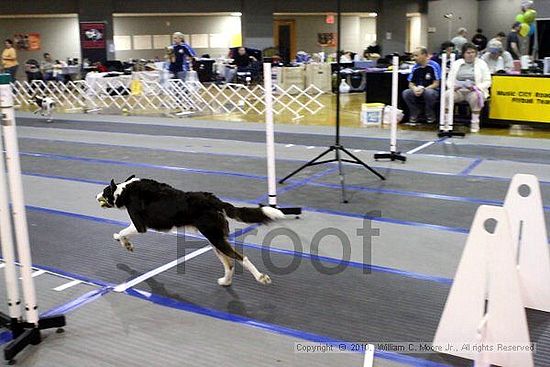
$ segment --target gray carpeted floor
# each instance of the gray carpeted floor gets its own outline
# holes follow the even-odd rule
[[[388,149],[384,131],[374,131],[371,138],[363,138],[365,130],[348,131],[344,143],[377,166],[388,179],[383,182],[360,167],[345,165],[349,204],[342,204],[338,177],[335,164],[310,167],[285,185],[279,185],[279,203],[305,207],[303,218],[252,231],[243,250],[260,269],[269,272],[275,282],[267,287],[259,285],[248,273],[237,273],[232,288],[222,288],[215,282],[224,269],[211,251],[136,285],[128,294],[108,294],[71,312],[66,335],[48,335],[44,343],[25,352],[19,360],[21,366],[77,365],[82,366],[136,365],[323,366],[362,365],[361,354],[301,355],[293,352],[293,342],[315,338],[343,341],[429,341],[433,338],[474,212],[480,204],[501,204],[511,176],[519,172],[539,172],[542,180],[549,180],[550,146],[539,139],[534,145],[522,140],[479,136],[435,143],[410,156],[406,164],[373,162],[372,151]],[[209,191],[241,205],[254,205],[266,197],[264,132],[256,126],[220,123],[204,128],[197,123],[174,120],[132,118],[120,122],[104,117],[82,116],[49,124],[27,117],[19,119],[21,156],[34,264],[117,285],[206,246],[207,242],[188,235],[185,240],[170,234],[149,233],[136,239],[134,254],[122,249],[111,237],[129,221],[125,212],[100,210],[93,197],[110,178],[121,180],[132,174],[156,179],[187,191]],[[332,133],[325,128],[284,126],[277,135],[277,177],[288,173],[332,143]],[[97,287],[79,285],[60,293],[51,289],[67,280],[45,275],[37,277],[41,311],[70,301]],[[323,260],[311,261],[312,240],[322,228],[337,228],[351,237],[349,258],[352,262],[339,274],[327,275],[318,270],[334,266],[342,256],[341,244],[328,236],[318,250]],[[411,356],[377,354],[374,366],[469,365],[469,362],[439,354],[418,354]],[[546,313],[527,312],[532,342],[537,342],[536,366],[550,365],[550,318]],[[363,214],[380,211],[372,226],[381,230],[368,249],[356,231],[362,224]],[[277,229],[293,230],[304,244],[298,249],[282,236],[275,238],[269,251],[260,251],[267,235]],[[403,152],[433,140],[424,133],[401,131],[399,146]],[[544,205],[550,207],[550,189],[546,181],[541,185]],[[364,274],[363,263],[372,263],[376,269],[369,274]],[[281,273],[280,269],[296,262],[295,269]]]

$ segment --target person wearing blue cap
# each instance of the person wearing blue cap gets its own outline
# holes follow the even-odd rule
[[[509,52],[504,50],[502,43],[496,40],[491,40],[487,46],[487,52],[482,55],[481,59],[485,61],[489,67],[491,73],[493,74],[499,72],[510,72],[513,68],[513,58]]]

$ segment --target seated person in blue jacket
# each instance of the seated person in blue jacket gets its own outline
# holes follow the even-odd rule
[[[403,91],[403,97],[408,106],[410,113],[409,122],[413,123],[417,122],[421,109],[421,103],[424,107],[424,110],[427,122],[433,124],[436,120],[436,115],[435,106],[439,98],[439,88],[441,76],[441,69],[438,63],[429,59],[428,50],[424,47],[419,47],[413,52],[413,56],[416,63],[413,67],[408,79],[409,83],[409,88]]]
[[[185,42],[183,34],[180,32],[175,32],[172,37],[173,37],[173,44],[170,46],[168,48],[170,56],[170,64],[169,69],[174,75],[177,79],[185,80],[186,75],[190,68],[190,59],[195,58],[197,53]]]
[[[226,83],[230,83],[234,77],[237,72],[241,72],[250,71],[251,63],[257,61],[255,57],[248,54],[245,47],[239,47],[236,55],[232,55],[233,61],[228,65],[226,65],[225,74],[225,79]]]

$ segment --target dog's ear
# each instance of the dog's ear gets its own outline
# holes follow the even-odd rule
[[[115,191],[117,186],[116,185],[113,178],[112,180],[111,178],[110,187],[114,194],[114,190]]]
[[[135,178],[135,175],[132,175],[126,179],[125,182],[129,181],[134,178]]]

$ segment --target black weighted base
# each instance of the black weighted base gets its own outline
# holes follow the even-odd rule
[[[440,130],[438,133],[438,137],[443,138],[441,137],[446,137],[451,138],[456,136],[461,137],[465,137],[465,133],[463,132],[459,132],[451,130],[450,131],[446,131]]]
[[[374,158],[375,160],[382,159],[389,159],[392,161],[396,161],[396,160],[400,161],[404,163],[407,159],[407,157],[406,157],[399,152],[386,152],[382,153],[378,153],[374,154]]]
[[[20,322],[13,319],[7,327],[12,331],[13,340],[9,343],[8,343],[4,349],[4,358],[9,364],[13,364],[16,355],[29,345],[38,345],[41,341],[41,337],[40,330],[55,328],[61,328],[66,325],[65,316],[63,315],[56,315],[47,317],[39,319],[38,326],[25,322]]]
[[[284,214],[287,215],[294,215],[298,216],[302,214],[302,208],[298,207],[288,207],[282,208],[276,205],[271,205],[260,203],[259,206],[262,207],[266,206],[270,206],[279,210]]]

